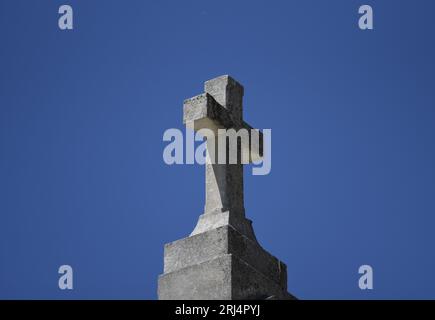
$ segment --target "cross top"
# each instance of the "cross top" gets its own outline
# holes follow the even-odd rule
[[[233,122],[241,124],[243,120],[243,101],[244,89],[242,85],[228,75],[224,75],[211,80],[205,82],[204,87],[204,91],[212,96],[218,103],[229,111],[231,115]]]

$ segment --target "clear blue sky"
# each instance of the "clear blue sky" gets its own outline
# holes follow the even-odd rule
[[[435,26],[433,1],[369,1],[357,0],[305,1],[187,1],[23,1],[1,0],[0,5],[0,298],[117,298],[156,299],[157,275],[162,272],[164,243],[188,236],[204,206],[204,168],[198,165],[167,166],[162,160],[163,132],[169,128],[182,128],[182,100],[203,92],[203,81],[228,73],[245,86],[245,119],[256,128],[272,128],[272,172],[266,176],[245,175],[245,206],[262,246],[288,264],[289,291],[301,298],[369,298],[435,298],[435,142]],[[69,3],[74,8],[74,31],[59,31],[57,24],[59,5]],[[359,5],[373,4],[375,31],[361,31],[357,27]],[[74,291],[59,291],[57,268],[64,263],[74,267]],[[374,269],[374,291],[361,291],[358,287],[358,266],[369,263]]]

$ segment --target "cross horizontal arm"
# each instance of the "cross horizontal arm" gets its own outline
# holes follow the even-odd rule
[[[240,123],[233,121],[231,112],[221,105],[207,92],[184,101],[183,110],[183,122],[187,127],[196,131],[203,129],[207,129],[212,130],[216,137],[218,136],[218,129],[233,129],[237,131],[241,129],[246,129],[249,133],[249,144],[241,144],[241,152],[249,152],[251,162],[259,160],[263,157],[263,135],[261,131],[252,128],[250,125],[243,121]]]
[[[184,110],[183,123],[187,126],[196,131],[205,128],[210,129],[217,132],[217,129],[226,128],[231,128],[235,125],[231,118],[229,111],[222,106],[207,92],[184,101],[183,110]]]

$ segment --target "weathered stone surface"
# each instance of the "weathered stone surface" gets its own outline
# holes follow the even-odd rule
[[[243,121],[243,112],[242,105],[243,101],[244,89],[242,85],[228,75],[224,75],[219,77],[206,81],[204,85],[204,91],[214,97],[216,101],[230,112],[231,118],[235,126],[240,126]]]
[[[158,281],[158,296],[160,300],[228,300],[232,299],[231,273],[231,255],[224,255],[202,263],[194,265],[169,273],[161,275]]]
[[[220,128],[232,127],[234,123],[231,118],[229,111],[219,104],[216,101],[210,94],[204,93],[184,101],[183,110],[183,122],[189,127],[197,131],[198,130],[206,128],[215,131]]]
[[[224,254],[232,254],[244,261],[272,280],[277,283],[285,290],[287,286],[286,269],[284,264],[261,248],[257,241],[244,236],[230,225],[225,225],[214,229],[170,243],[165,245],[164,262],[164,272],[166,273],[193,265],[198,264]]]
[[[287,293],[287,272],[284,264],[261,248],[258,243],[242,235],[230,226],[224,226],[213,230],[170,243],[165,246],[165,265],[164,274],[159,277],[159,299],[265,299],[272,296],[278,299],[289,299],[294,298]]]
[[[199,218],[196,226],[190,236],[194,235],[218,228],[222,226],[229,225],[236,230],[248,238],[257,241],[252,227],[252,222],[244,217],[244,211],[228,211],[216,210],[214,211],[202,214]]]
[[[195,228],[189,237],[165,245],[164,262],[164,273],[159,277],[158,290],[159,299],[288,299],[295,298],[287,293],[287,272],[286,265],[267,252],[258,244],[250,220],[245,217],[243,186],[243,165],[239,162],[232,164],[218,164],[210,161],[210,155],[216,146],[211,140],[216,138],[207,136],[208,160],[206,164],[206,197],[204,213],[199,218]],[[242,104],[244,89],[238,82],[228,76],[222,76],[205,82],[205,93],[190,99],[185,100],[183,120],[187,126],[197,130],[206,128],[216,132],[218,128],[233,129],[245,128],[253,129],[243,121]],[[256,147],[257,153],[251,156],[250,161],[262,157],[263,140],[261,132],[255,131],[259,138],[259,143]],[[250,140],[247,148],[253,148]],[[246,147],[242,145],[240,150]]]

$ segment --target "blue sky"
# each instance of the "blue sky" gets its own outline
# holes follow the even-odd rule
[[[191,232],[204,206],[204,168],[197,165],[167,166],[162,160],[164,130],[182,127],[182,100],[203,92],[203,81],[225,74],[231,75],[245,86],[244,117],[254,128],[272,128],[272,172],[266,176],[253,176],[245,169],[245,208],[262,246],[287,264],[289,291],[302,299],[324,299],[435,298],[434,214],[435,210],[435,68],[434,1],[364,1],[360,0],[240,1],[21,1],[1,0],[0,5],[0,298],[107,299],[156,299],[157,275],[163,271],[163,244],[186,236]],[[68,3],[74,8],[74,31],[60,31],[57,25],[59,5]],[[359,5],[373,5],[375,30],[363,32],[357,28]],[[74,291],[59,291],[57,268],[66,263],[74,268]],[[374,290],[364,292],[358,288],[358,266],[369,263],[374,269]]]

